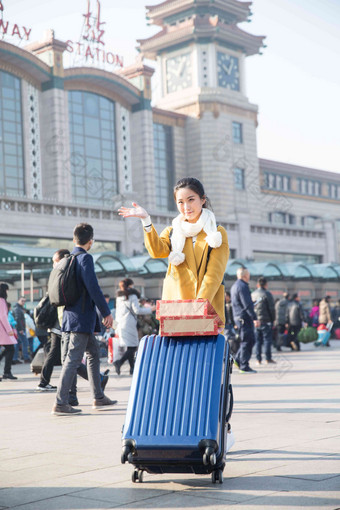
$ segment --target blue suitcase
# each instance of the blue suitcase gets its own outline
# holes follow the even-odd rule
[[[153,335],[143,337],[140,343],[130,393],[122,440],[122,464],[127,461],[135,466],[132,476],[132,482],[142,482],[144,470],[150,473],[181,473],[212,474],[212,483],[222,482],[225,463],[225,430],[231,415],[233,402],[230,378],[232,364],[229,345],[224,336],[180,337],[172,338]]]

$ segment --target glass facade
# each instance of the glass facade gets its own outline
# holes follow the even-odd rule
[[[21,92],[21,80],[14,76],[6,72],[0,71],[0,193],[10,196],[24,196],[25,190],[23,146],[22,115]]]
[[[156,195],[156,203],[158,208],[163,211],[171,211],[175,210],[175,205],[173,197],[174,177],[173,150],[172,127],[158,123],[154,123],[153,127],[154,137],[154,153],[155,173]]]
[[[91,93],[79,91],[70,91],[68,94],[70,137],[72,188],[72,196],[76,203],[82,203],[100,205],[109,205],[113,197],[118,191],[115,120],[115,103],[107,98]]]

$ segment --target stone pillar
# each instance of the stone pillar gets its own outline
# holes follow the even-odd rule
[[[72,199],[71,165],[69,138],[69,132],[67,94],[64,90],[64,80],[63,53],[66,48],[66,43],[55,39],[53,30],[47,30],[44,35],[44,40],[27,45],[25,49],[36,55],[51,67],[52,78],[43,84],[40,99],[40,138],[42,177],[42,198],[64,202]]]
[[[151,78],[155,70],[143,64],[143,58],[139,57],[134,64],[119,71],[119,74],[123,76],[142,91],[143,98],[140,104],[132,110],[130,117],[131,162],[132,187],[132,191],[142,206],[151,211],[156,208],[155,195],[154,154],[153,135],[153,122],[151,104]]]
[[[246,258],[252,259],[253,257],[251,238],[250,223],[250,217],[248,212],[244,211],[237,211],[236,215],[238,222],[238,243],[237,258],[248,259]]]
[[[325,241],[326,243],[326,260],[322,261],[325,263],[334,263],[339,261],[339,255],[337,251],[337,237],[336,226],[334,221],[330,219],[323,219],[323,229],[325,233],[326,237]]]

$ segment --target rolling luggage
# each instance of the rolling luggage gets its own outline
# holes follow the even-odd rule
[[[132,482],[143,481],[143,470],[152,473],[181,473],[212,474],[212,483],[222,483],[225,463],[225,434],[232,411],[232,390],[230,379],[232,365],[229,345],[223,335],[195,337],[164,337],[154,335],[143,337],[140,343],[132,382],[122,440],[122,464],[127,461],[135,466],[132,476]]]
[[[40,348],[36,353],[32,361],[31,362],[30,369],[31,367],[31,372],[35,374],[35,375],[39,375],[41,373],[42,369],[45,359],[45,354],[44,349]]]
[[[333,325],[332,321],[326,325],[322,330],[320,326],[318,328],[318,338],[313,345],[318,346],[322,345],[325,346],[329,346],[329,341],[331,336],[331,332]]]

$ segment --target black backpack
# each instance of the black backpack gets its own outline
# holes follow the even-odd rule
[[[37,306],[34,310],[34,319],[36,326],[46,329],[52,328],[56,324],[58,316],[57,315],[57,308],[53,305],[50,302],[48,295],[47,295],[41,299]]]
[[[85,288],[79,288],[76,273],[76,257],[83,252],[78,253],[65,256],[51,272],[48,283],[48,293],[51,304],[58,306],[73,306],[85,292]]]

